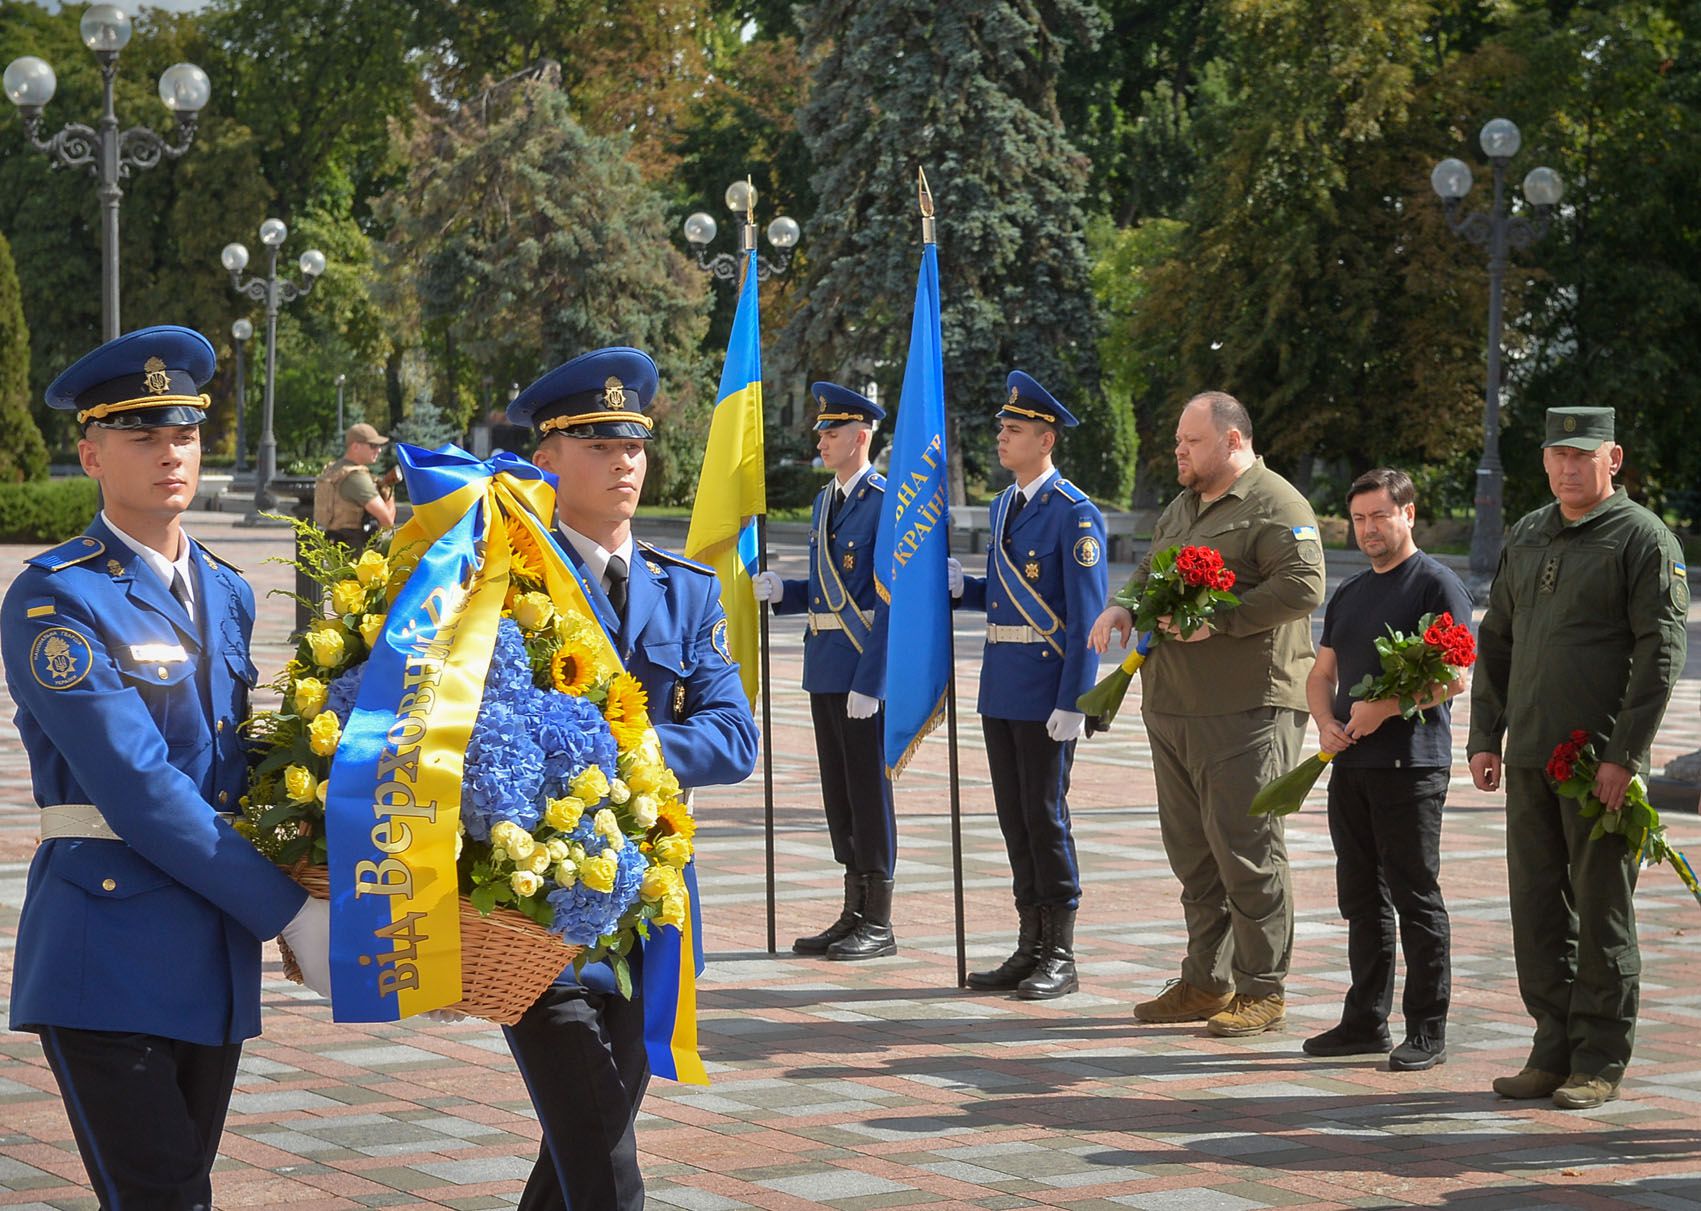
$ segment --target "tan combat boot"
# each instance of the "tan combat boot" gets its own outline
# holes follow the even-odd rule
[[[1229,1005],[1233,998],[1232,992],[1214,994],[1196,988],[1183,979],[1178,978],[1170,981],[1156,998],[1135,1004],[1134,1011],[1136,1020],[1147,1023],[1174,1023],[1205,1020]]]
[[[1598,1076],[1574,1073],[1552,1095],[1553,1104],[1562,1109],[1592,1109],[1619,1098],[1619,1084]]]
[[[1222,1037],[1246,1037],[1281,1027],[1285,1021],[1285,998],[1280,992],[1260,997],[1236,995],[1228,1006],[1207,1021],[1207,1032]]]
[[[1516,1076],[1495,1078],[1492,1084],[1493,1091],[1503,1097],[1518,1100],[1531,1100],[1551,1097],[1566,1081],[1565,1076],[1526,1066]]]

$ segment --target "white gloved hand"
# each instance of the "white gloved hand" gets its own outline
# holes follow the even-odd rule
[[[846,714],[849,719],[858,720],[871,718],[879,711],[881,699],[852,690],[847,695]]]
[[[782,579],[773,571],[762,571],[755,574],[752,579],[755,600],[759,603],[766,603],[780,599],[783,595],[784,587]]]
[[[1046,726],[1049,737],[1059,743],[1080,739],[1084,731],[1086,715],[1079,712],[1054,709],[1047,721]]]
[[[418,1016],[437,1023],[452,1024],[467,1020],[468,1015],[448,1009],[439,1009],[425,1012]]]
[[[963,565],[954,557],[948,557],[947,571],[949,593],[954,598],[962,598],[964,591],[964,578]]]
[[[288,945],[295,958],[306,986],[326,999],[331,997],[331,983],[329,963],[330,917],[328,900],[309,897],[293,919],[282,928],[279,939]]]

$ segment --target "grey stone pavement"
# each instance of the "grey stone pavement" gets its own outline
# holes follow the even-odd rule
[[[1345,930],[1333,907],[1333,859],[1319,797],[1287,824],[1298,910],[1287,1029],[1245,1041],[1213,1039],[1195,1027],[1134,1024],[1130,1007],[1176,973],[1184,941],[1175,885],[1158,841],[1150,758],[1136,717],[1080,747],[1071,797],[1086,889],[1078,934],[1083,992],[1042,1004],[956,989],[946,737],[941,728],[899,785],[898,956],[855,965],[791,958],[782,948],[834,915],[839,882],[822,826],[795,622],[775,621],[773,716],[780,956],[766,952],[761,778],[701,795],[698,809],[709,965],[701,990],[703,1052],[714,1082],[707,1089],[654,1082],[638,1130],[652,1208],[1144,1208],[1148,1211],[1239,1211],[1265,1207],[1701,1207],[1701,909],[1664,868],[1644,872],[1638,903],[1644,966],[1641,1034],[1622,1100],[1584,1114],[1495,1098],[1488,1081],[1520,1067],[1529,1034],[1510,964],[1502,811],[1456,768],[1444,838],[1443,884],[1454,921],[1454,1004],[1446,1066],[1396,1075],[1368,1057],[1330,1062],[1303,1057],[1300,1040],[1335,1021],[1346,978]],[[265,1035],[247,1047],[214,1182],[220,1207],[503,1207],[515,1204],[538,1145],[537,1125],[499,1032],[483,1024],[333,1025],[326,1005],[285,980],[268,947]],[[0,1032],[0,1207],[93,1209],[69,1129],[33,1035]],[[974,709],[978,642],[972,616],[957,626],[968,948],[972,965],[1003,954],[1014,930],[1007,876]],[[0,713],[0,989],[5,987],[36,819],[27,773],[7,703]],[[283,584],[284,533],[236,528],[227,515],[192,514],[191,531],[246,568],[263,596],[256,658],[268,678],[285,660],[288,604],[264,593]],[[1692,663],[1660,737],[1655,764],[1701,747],[1701,657]],[[1667,814],[1674,843],[1701,852],[1701,819]],[[33,551],[0,547],[0,584]],[[793,543],[775,552],[781,570],[800,572],[803,552]],[[1353,568],[1332,556],[1332,582]]]

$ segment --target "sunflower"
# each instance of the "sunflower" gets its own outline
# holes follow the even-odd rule
[[[683,804],[675,801],[662,804],[658,809],[657,822],[658,826],[665,826],[662,832],[681,836],[687,839],[693,838],[696,828],[695,821]]]
[[[623,752],[641,743],[649,726],[647,715],[647,694],[636,678],[624,672],[615,676],[611,681],[603,711],[618,746]]]
[[[510,578],[525,580],[530,583],[541,583],[543,579],[542,556],[532,535],[521,525],[516,523],[507,530],[510,549]]]
[[[557,690],[570,695],[580,696],[595,683],[595,660],[591,652],[584,646],[569,643],[564,645],[550,658],[550,669],[553,686]]]

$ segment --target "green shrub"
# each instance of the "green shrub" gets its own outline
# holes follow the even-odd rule
[[[773,465],[767,469],[766,496],[770,510],[808,507],[822,488],[832,477],[832,472],[805,464],[792,462]]]
[[[97,485],[91,478],[79,477],[14,483],[0,483],[0,542],[54,544],[68,539],[84,531],[95,516],[98,506]]]

